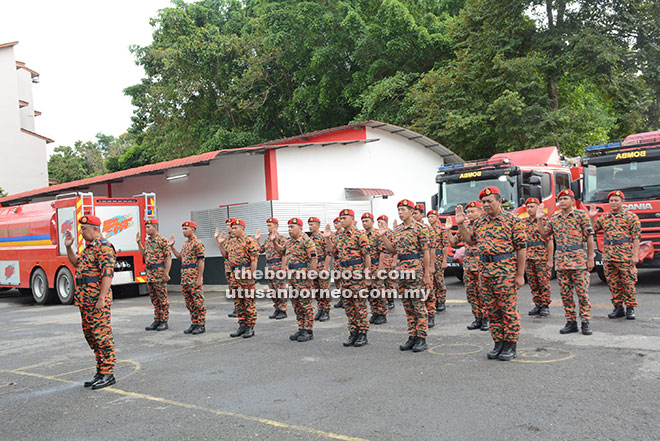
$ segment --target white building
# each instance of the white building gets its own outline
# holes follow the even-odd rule
[[[376,216],[387,214],[391,221],[397,218],[396,201],[405,198],[430,205],[432,196],[439,191],[435,179],[438,166],[461,162],[459,157],[437,142],[407,129],[376,121],[368,121],[306,134],[249,147],[216,151],[25,192],[0,199],[2,205],[15,204],[51,198],[58,194],[74,191],[92,191],[96,196],[127,197],[144,192],[156,192],[160,231],[166,235],[175,233],[181,242],[180,222],[191,218],[199,224],[198,235],[205,243],[208,257],[220,256],[212,236],[215,227],[225,228],[225,221],[229,216],[246,220],[248,234],[253,234],[259,228],[265,231],[265,220],[272,216],[280,219],[280,231],[286,233],[288,218],[301,217],[306,222],[309,216],[319,217],[324,224],[332,221],[343,207],[354,208],[357,217],[369,210]]]
[[[42,114],[34,108],[32,85],[39,81],[39,74],[26,66],[24,62],[16,61],[14,54],[14,47],[18,42],[0,44],[0,185],[9,195],[37,188],[48,186],[47,153],[46,144],[54,141],[38,134],[35,129],[35,117]]]

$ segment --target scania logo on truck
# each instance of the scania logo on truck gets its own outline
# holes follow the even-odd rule
[[[617,154],[615,159],[628,159],[641,157],[645,157],[646,155],[646,151],[635,151],[631,152],[627,152],[619,153]]]
[[[631,210],[652,210],[653,208],[651,204],[652,203],[633,203],[629,204],[623,204],[624,208]]]
[[[480,171],[477,171],[473,172],[468,172],[460,174],[459,178],[461,179],[468,178],[480,177],[482,174],[482,172]]]

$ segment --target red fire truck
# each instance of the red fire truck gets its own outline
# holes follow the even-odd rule
[[[607,194],[613,190],[622,190],[625,195],[624,207],[638,215],[642,225],[642,237],[640,247],[640,262],[637,267],[660,268],[660,178],[658,174],[660,167],[660,130],[630,135],[623,140],[610,142],[606,144],[587,147],[585,156],[581,157],[584,170],[584,184],[583,203],[589,206],[596,205],[600,212],[608,211]],[[605,281],[601,258],[604,238],[602,231],[597,236],[596,269],[600,278]]]
[[[468,162],[450,166],[440,167],[436,176],[436,181],[439,185],[439,193],[433,197],[433,203],[443,220],[450,216],[455,226],[454,216],[456,206],[478,199],[479,191],[488,186],[496,186],[501,192],[504,209],[515,210],[520,217],[528,216],[524,207],[525,200],[530,197],[536,197],[541,201],[548,216],[556,210],[556,194],[565,188],[571,188],[578,197],[581,189],[580,182],[582,171],[578,160],[571,161],[561,157],[556,146],[541,148],[494,154],[490,159]],[[462,280],[463,272],[460,258],[454,259],[454,250],[450,250],[446,275],[455,275]]]
[[[74,269],[68,260],[63,235],[68,231],[72,231],[78,252],[82,252],[84,244],[78,219],[85,214],[97,215],[102,221],[101,232],[114,246],[117,252],[113,286],[137,286],[140,293],[146,293],[146,268],[135,241],[136,234],[139,230],[144,241],[144,221],[155,216],[156,202],[155,193],[145,193],[126,199],[96,197],[91,193],[72,193],[58,196],[53,200],[6,207],[0,207],[0,288],[18,288],[21,293],[32,295],[36,303],[43,304],[56,297],[65,305],[73,301]]]

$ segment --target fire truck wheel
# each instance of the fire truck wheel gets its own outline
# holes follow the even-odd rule
[[[44,304],[48,302],[50,295],[50,291],[51,291],[48,287],[48,283],[46,274],[43,269],[37,267],[32,274],[31,278],[31,282],[30,286],[34,300],[37,304]]]
[[[73,277],[70,270],[64,266],[58,271],[55,282],[55,289],[60,303],[65,304],[70,304],[73,302],[74,284]]]

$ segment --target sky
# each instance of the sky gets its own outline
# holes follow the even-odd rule
[[[94,140],[97,132],[117,136],[125,132],[130,125],[133,108],[128,97],[123,94],[123,88],[139,83],[145,72],[137,65],[128,47],[133,44],[144,46],[151,42],[152,28],[148,21],[157,15],[159,9],[171,6],[170,0],[116,0],[109,2],[69,0],[63,2],[50,0],[32,0],[28,1],[3,1],[0,17],[0,44],[13,41],[20,41],[14,48],[16,60],[25,62],[26,66],[40,74],[39,83],[33,85],[34,108],[43,114],[36,119],[36,132],[56,141],[48,145],[50,155],[57,145],[72,145],[77,140]]]

